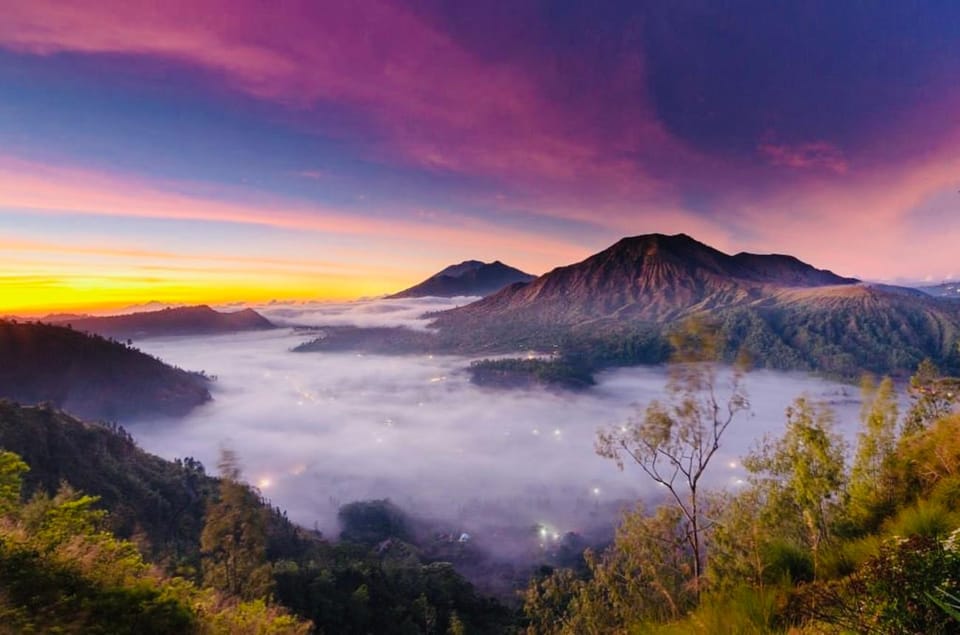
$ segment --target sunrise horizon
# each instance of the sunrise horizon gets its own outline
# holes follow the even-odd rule
[[[175,11],[159,11],[144,2],[61,4],[47,0],[9,5],[0,35],[0,313],[115,307],[150,300],[173,302],[258,302],[276,297],[343,300],[390,293],[462,259],[497,260],[536,274],[580,260],[627,235],[685,232],[725,252],[785,253],[822,268],[871,281],[948,281],[957,273],[955,246],[960,240],[960,92],[955,81],[960,62],[948,7],[888,7],[865,16],[855,7],[676,9],[616,2],[600,10],[566,3],[549,10],[533,2],[487,11],[432,3],[295,4],[277,11],[256,2],[178,3]]]
[[[368,278],[338,279],[328,275],[322,278],[323,287],[307,272],[292,278],[255,285],[224,282],[238,274],[248,276],[251,272],[231,266],[223,267],[224,277],[196,278],[176,284],[173,279],[145,278],[141,280],[120,277],[58,278],[52,276],[42,281],[37,276],[28,282],[33,288],[30,293],[5,294],[0,297],[0,316],[34,319],[54,314],[79,314],[102,315],[150,310],[167,307],[208,305],[219,308],[254,307],[272,304],[278,304],[368,301],[388,296],[425,279],[449,265],[468,260],[501,261],[506,259],[505,258],[456,257],[450,262],[437,262],[424,269],[405,275],[390,274],[372,275]],[[817,263],[808,264],[868,283],[893,284],[910,287],[921,287],[953,282],[955,277],[952,273],[940,278],[866,278]],[[574,264],[591,255],[588,250],[570,262],[558,262],[543,270],[527,270],[534,275],[541,275],[555,268]],[[260,265],[278,265],[284,261],[269,261]],[[287,283],[293,279],[300,279],[299,286]],[[739,253],[744,250],[734,249],[727,253]],[[650,234],[668,234],[651,230]]]
[[[960,633],[960,1],[735,0],[0,0],[0,629],[3,633],[454,635]]]

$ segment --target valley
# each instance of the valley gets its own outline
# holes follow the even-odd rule
[[[485,549],[516,557],[516,544],[501,544],[497,536],[543,523],[560,533],[606,534],[623,506],[659,495],[637,472],[622,472],[592,452],[597,427],[628,420],[639,406],[661,394],[667,376],[661,367],[622,368],[598,373],[595,385],[584,392],[554,392],[537,387],[509,392],[471,383],[468,357],[433,354],[406,355],[332,351],[308,355],[289,352],[310,334],[282,330],[205,338],[164,338],[143,343],[147,351],[188,367],[202,364],[218,376],[211,403],[183,419],[147,421],[129,428],[145,449],[170,458],[188,453],[211,465],[223,443],[238,451],[253,483],[297,522],[336,536],[338,507],[354,500],[389,498],[413,516],[437,519],[470,536]],[[738,460],[763,434],[781,429],[784,409],[800,393],[835,405],[852,439],[858,405],[857,388],[804,375],[755,370],[747,376],[754,413],[737,422],[711,476],[712,483],[730,485],[745,477]],[[336,314],[340,306],[314,308]],[[538,556],[534,550],[523,557],[532,561]],[[385,310],[393,301],[380,301]],[[380,314],[388,324],[390,312]]]

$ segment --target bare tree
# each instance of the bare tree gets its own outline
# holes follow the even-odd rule
[[[636,463],[651,480],[665,488],[683,516],[685,538],[693,555],[693,580],[698,597],[705,563],[702,533],[710,528],[704,517],[700,482],[710,462],[720,447],[723,434],[738,415],[749,410],[749,401],[742,382],[746,364],[738,362],[728,371],[721,367],[722,345],[717,329],[701,321],[689,320],[669,338],[674,351],[670,366],[665,401],[652,401],[641,413],[622,426],[599,431],[595,450],[602,456],[614,460],[622,471],[626,460]]]

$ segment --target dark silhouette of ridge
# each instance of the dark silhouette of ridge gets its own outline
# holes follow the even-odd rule
[[[472,296],[485,296],[498,291],[512,284],[529,282],[536,277],[497,261],[486,263],[475,260],[469,260],[448,267],[418,284],[388,297],[394,299],[434,296],[439,297]]]
[[[206,305],[181,307],[103,317],[75,316],[54,317],[45,321],[61,324],[69,324],[73,329],[119,339],[136,339],[162,336],[205,335],[274,328],[273,324],[254,310],[249,309],[233,312],[219,312]]]
[[[49,403],[84,418],[124,420],[154,416],[180,416],[211,399],[207,377],[169,366],[162,361],[121,343],[61,326],[0,320],[0,397],[28,404]]]

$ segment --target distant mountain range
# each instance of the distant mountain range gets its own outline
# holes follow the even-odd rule
[[[42,319],[43,322],[64,325],[69,324],[73,329],[119,339],[138,339],[162,336],[207,335],[274,328],[273,324],[254,310],[249,309],[233,312],[219,312],[206,305],[149,311],[102,317],[70,315],[52,315]]]
[[[785,289],[856,285],[859,281],[814,268],[790,256],[740,253],[732,257],[682,234],[674,236],[654,234],[624,239],[579,263],[557,268],[526,285],[509,287],[490,297],[445,313],[437,322],[439,327],[463,319],[520,319],[550,323],[577,324],[603,319],[660,322],[672,320],[688,314],[751,303]]]
[[[653,234],[626,238],[579,263],[555,269],[526,285],[512,287],[468,305],[437,314],[433,325],[443,339],[461,333],[504,348],[519,345],[552,349],[586,359],[597,365],[661,361],[667,355],[663,334],[682,318],[705,316],[720,325],[731,349],[746,350],[758,365],[784,369],[810,369],[850,377],[866,370],[881,373],[908,373],[926,356],[949,366],[958,365],[957,340],[960,335],[960,307],[909,288],[867,284],[818,269],[787,255],[726,254],[684,235]]]
[[[448,267],[418,284],[388,297],[394,299],[434,296],[439,297],[474,296],[486,296],[516,283],[524,283],[532,281],[536,277],[497,261],[486,263],[475,260],[469,260]]]
[[[209,400],[208,381],[203,375],[174,368],[153,357],[120,343],[61,326],[0,320],[0,397],[28,404],[48,402],[82,417],[112,420],[121,420],[158,415],[178,416]]]
[[[921,291],[930,295],[937,297],[960,299],[960,283],[956,282],[945,282],[937,285],[924,286],[916,287]]]
[[[528,370],[556,381],[585,385],[589,371],[611,366],[664,362],[670,353],[666,335],[685,318],[697,316],[717,324],[727,343],[730,360],[740,351],[748,353],[756,366],[788,370],[810,370],[845,378],[853,378],[865,371],[906,376],[927,356],[946,370],[959,370],[960,305],[914,289],[866,283],[814,267],[791,256],[742,253],[731,256],[684,235],[651,234],[626,238],[579,263],[555,269],[528,283],[514,284],[466,306],[432,314],[433,335],[378,332],[373,347],[360,330],[327,330],[322,338],[304,345],[300,350],[342,350],[353,345],[394,353],[422,350],[482,355],[534,350],[549,353],[552,361],[521,364],[502,362],[473,365],[474,373],[485,373],[492,383],[502,383],[502,374]]]

